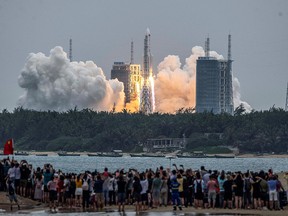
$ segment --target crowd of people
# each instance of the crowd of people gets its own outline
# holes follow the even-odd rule
[[[160,167],[155,170],[150,169],[140,172],[134,169],[124,170],[118,170],[111,172],[105,167],[102,172],[92,171],[94,172],[87,171],[83,173],[64,173],[59,170],[55,170],[51,164],[45,164],[43,168],[38,167],[35,169],[27,161],[23,160],[19,162],[6,158],[0,164],[0,189],[8,192],[11,203],[11,211],[13,200],[17,203],[20,209],[16,195],[27,197],[48,204],[51,211],[55,211],[58,206],[73,208],[77,207],[81,208],[85,211],[89,210],[100,211],[106,206],[117,205],[119,211],[125,211],[125,206],[134,204],[136,212],[144,211],[150,208],[159,208],[162,206],[172,205],[173,210],[191,207],[200,208],[259,209],[281,210],[286,203],[287,199],[285,190],[277,175],[270,168],[266,173],[262,170],[258,172],[229,172],[213,170],[206,170],[203,165],[199,170],[185,169],[181,164],[179,168],[174,164],[172,169]],[[286,173],[286,179],[288,185],[288,173]]]

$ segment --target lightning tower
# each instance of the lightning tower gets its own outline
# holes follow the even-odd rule
[[[131,55],[130,64],[134,64],[134,44],[132,39],[131,44]]]
[[[287,82],[287,87],[286,98],[285,111],[288,111],[288,84]]]
[[[149,29],[147,29],[146,32],[144,40],[144,50],[143,67],[143,71],[142,75],[143,79],[143,84],[141,89],[140,104],[140,111],[146,114],[151,114],[154,110],[154,85],[153,80],[152,61],[152,57],[150,49],[150,38],[151,34]]]
[[[72,40],[70,37],[69,44],[69,59],[71,63],[73,59],[72,58]]]

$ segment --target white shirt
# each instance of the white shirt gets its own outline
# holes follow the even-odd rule
[[[21,177],[20,167],[16,168],[15,169],[15,179],[20,179]]]
[[[13,178],[15,178],[15,167],[11,168],[13,167],[9,168],[8,173],[7,173],[10,179]]]

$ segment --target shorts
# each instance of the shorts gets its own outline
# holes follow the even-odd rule
[[[118,203],[122,203],[121,204],[125,203],[125,193],[118,193]]]
[[[179,196],[180,198],[184,198],[184,192],[182,190],[180,193],[179,191]]]
[[[208,200],[212,200],[211,199],[215,202],[216,198],[216,191],[209,191],[208,194]]]
[[[141,202],[141,194],[139,193],[134,193],[133,195],[134,201],[139,202]],[[155,199],[154,196],[153,199]],[[159,201],[159,198],[158,199]]]
[[[271,190],[273,191],[269,191],[269,200],[272,201],[278,201],[278,194],[276,190]]]
[[[27,184],[27,179],[21,179],[20,182],[20,186],[26,188]]]
[[[20,179],[15,179],[15,187],[19,187],[20,185]]]
[[[83,192],[82,188],[76,188],[75,193],[76,196],[82,196]]]
[[[54,201],[57,200],[57,191],[51,190],[49,192],[49,199],[50,201]]]
[[[148,201],[148,197],[147,193],[143,193],[142,195],[141,193],[141,201],[143,202],[147,201],[146,202]]]
[[[197,192],[199,193],[195,193],[195,199],[199,200],[203,200],[204,196],[203,193]]]
[[[232,192],[228,193],[230,192],[226,193],[228,192],[224,192],[224,200],[227,201],[232,201]]]
[[[44,185],[44,192],[49,192],[47,185]]]

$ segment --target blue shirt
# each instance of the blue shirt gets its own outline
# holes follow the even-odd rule
[[[277,180],[270,180],[267,182],[268,184],[269,191],[275,191],[277,187]]]

